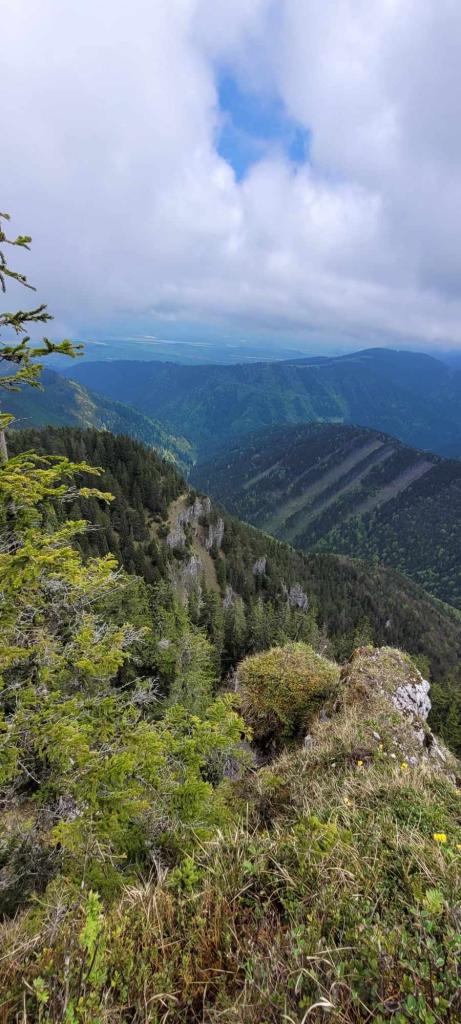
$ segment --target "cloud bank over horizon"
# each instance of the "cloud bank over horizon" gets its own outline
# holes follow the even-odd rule
[[[161,324],[214,324],[217,333],[230,329],[294,338],[354,338],[360,343],[461,346],[461,6],[450,0],[234,0],[78,0],[5,0],[2,9],[2,182],[0,206],[12,214],[14,231],[33,234],[33,252],[20,262],[61,325],[74,335],[89,325]]]

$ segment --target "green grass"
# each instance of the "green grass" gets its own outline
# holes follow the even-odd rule
[[[104,907],[96,895],[62,880],[51,883],[42,902],[3,926],[0,966],[0,1021],[109,1023],[149,1021],[153,1024],[304,1024],[334,1021],[343,1024],[458,1024],[461,1016],[461,799],[453,778],[460,766],[449,754],[431,756],[417,743],[412,722],[390,708],[387,692],[412,666],[398,654],[384,651],[376,660],[363,653],[343,673],[339,705],[330,708],[328,720],[318,719],[311,726],[312,744],[282,754],[277,760],[229,784],[228,795],[233,821],[167,872],[153,855],[151,877],[125,888],[119,900]],[[375,679],[369,678],[370,664],[377,666]],[[417,751],[414,767],[407,761]]]

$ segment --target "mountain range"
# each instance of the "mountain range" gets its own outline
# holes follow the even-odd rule
[[[172,434],[185,436],[201,458],[212,453],[232,439],[275,424],[326,421],[366,426],[388,433],[411,445],[451,457],[461,456],[461,372],[426,354],[382,349],[371,349],[334,358],[320,357],[286,361],[231,365],[188,366],[156,362],[117,361],[109,362],[82,362],[66,371],[71,377],[90,389],[133,407],[147,416],[159,419]]]
[[[16,417],[15,426],[64,425],[94,427],[131,436],[171,459],[199,488],[219,500],[232,513],[306,552],[334,552],[394,567],[444,601],[461,608],[461,559],[459,553],[459,524],[461,517],[461,463],[432,453],[449,447],[461,453],[461,402],[454,402],[461,374],[429,355],[373,349],[348,356],[245,365],[182,366],[174,364],[118,361],[72,364],[71,372],[88,380],[95,390],[47,369],[44,376],[45,391],[31,389],[8,396],[7,407]],[[350,419],[388,423],[389,432],[340,422]],[[418,448],[412,448],[396,437],[418,437]],[[283,422],[302,419],[331,422]]]

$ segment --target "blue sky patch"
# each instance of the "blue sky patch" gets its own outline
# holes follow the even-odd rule
[[[289,117],[282,102],[274,97],[269,98],[243,90],[232,76],[225,74],[218,79],[219,104],[222,114],[222,122],[217,141],[218,152],[234,169],[237,180],[241,180],[252,165],[262,158],[272,149],[277,148],[281,149],[287,158],[297,163],[304,163],[309,157],[309,132],[298,123]]]

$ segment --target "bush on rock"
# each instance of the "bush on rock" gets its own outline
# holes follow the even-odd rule
[[[310,646],[302,643],[292,643],[282,647],[276,647],[245,659],[238,668],[238,686],[241,713],[252,730],[254,740],[263,748],[280,748],[283,744],[301,738],[314,715],[336,689],[339,677],[338,666],[317,654]]]

